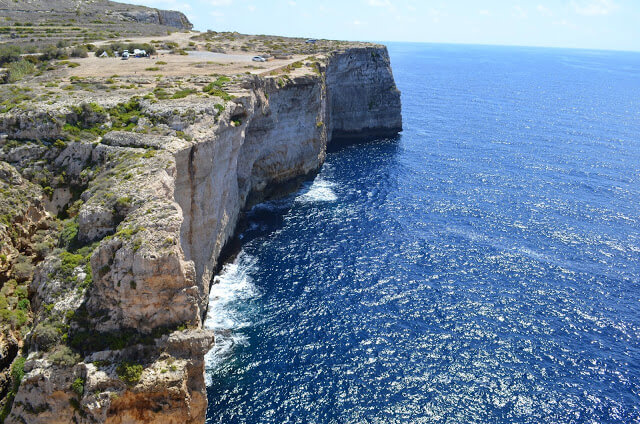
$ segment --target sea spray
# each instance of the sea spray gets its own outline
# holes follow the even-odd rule
[[[208,312],[205,322],[205,327],[216,332],[215,347],[205,356],[207,370],[213,369],[233,351],[234,346],[245,344],[246,340],[241,330],[251,324],[252,315],[249,300],[259,296],[259,291],[253,283],[251,274],[257,271],[256,258],[241,252],[233,262],[225,265],[220,275],[216,276],[210,291]]]

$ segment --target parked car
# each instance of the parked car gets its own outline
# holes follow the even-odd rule
[[[128,50],[124,50],[122,54],[122,60],[128,60],[130,55]]]
[[[254,56],[252,59],[252,61],[259,62],[266,62],[266,59],[260,56]]]

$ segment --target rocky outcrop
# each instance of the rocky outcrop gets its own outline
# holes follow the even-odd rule
[[[32,276],[35,264],[39,262],[52,241],[51,237],[43,235],[49,228],[50,223],[42,201],[42,192],[40,188],[22,177],[15,168],[4,162],[0,162],[0,410],[4,407],[6,402],[13,394],[10,390],[17,383],[9,371],[9,367],[18,356],[22,346],[22,331],[30,322],[27,284]]]
[[[233,90],[236,97],[222,104],[207,97],[161,102],[141,101],[138,122],[133,133],[111,132],[94,142],[72,142],[53,152],[45,146],[29,147],[35,159],[25,162],[7,152],[2,158],[15,161],[26,170],[48,154],[47,164],[60,164],[82,190],[77,218],[77,243],[84,246],[76,255],[47,258],[36,275],[31,288],[36,315],[24,376],[7,423],[101,422],[204,423],[206,408],[203,356],[213,343],[213,334],[201,329],[208,301],[209,287],[223,247],[232,236],[241,211],[268,196],[274,187],[315,173],[324,162],[327,144],[335,137],[395,133],[401,129],[400,102],[385,47],[369,46],[332,53],[312,71],[289,76],[243,76]],[[38,132],[28,126],[29,120],[12,117],[13,124],[3,126],[11,138]],[[47,328],[68,328],[68,339],[55,341],[57,347],[45,348],[58,336]],[[154,135],[144,123],[155,119],[167,134]],[[52,118],[58,129],[68,119],[69,113],[61,111]],[[65,259],[73,263],[61,271]]]
[[[333,139],[346,138],[359,138],[371,136],[388,136],[396,134],[402,130],[401,103],[400,93],[395,84],[387,50],[374,47],[352,49],[329,56],[326,71],[327,103],[328,116],[327,120],[329,137]]]
[[[190,30],[194,27],[182,12],[152,9],[143,9],[145,10],[126,11],[118,12],[122,17],[130,19],[136,22],[168,26],[180,29]]]
[[[204,374],[204,356],[211,346],[214,339],[209,332],[201,330],[175,332],[157,340],[153,346],[134,346],[120,352],[108,351],[96,352],[85,361],[72,366],[43,359],[34,359],[27,362],[23,381],[8,422],[28,422],[34,424],[49,424],[74,422],[85,423],[110,423],[114,424],[143,422],[177,424],[203,423],[207,408]],[[137,358],[145,366],[136,382],[122,381],[117,364],[123,355],[129,358]]]

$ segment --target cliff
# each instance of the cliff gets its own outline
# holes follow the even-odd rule
[[[0,132],[5,134],[0,158],[10,172],[44,186],[42,205],[59,220],[56,245],[36,263],[28,288],[33,323],[25,337],[25,361],[14,377],[16,393],[6,423],[128,422],[203,423],[206,414],[204,355],[212,346],[215,335],[202,328],[211,283],[222,249],[232,236],[242,210],[269,196],[274,187],[314,174],[324,162],[327,144],[336,138],[394,134],[401,130],[400,92],[396,89],[386,47],[361,44],[321,54],[261,75],[241,74],[230,77],[196,77],[178,82],[174,95],[158,94],[167,84],[132,98],[117,92],[101,96],[92,91],[78,95],[85,100],[63,99],[5,111],[0,120]],[[128,81],[143,87],[146,82],[131,77]]]
[[[130,19],[134,22],[148,24],[154,24],[189,30],[193,28],[193,26],[184,14],[180,12],[145,8],[146,9],[129,10],[117,11],[114,13],[126,19]]]

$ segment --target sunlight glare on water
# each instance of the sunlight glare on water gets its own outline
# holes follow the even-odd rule
[[[318,177],[290,198],[260,205],[251,212],[240,257],[225,268],[213,286],[207,327],[218,330],[217,347],[207,358],[208,423],[640,423],[640,53],[408,44],[391,44],[390,51],[396,80],[403,94],[404,132],[397,138],[350,146],[330,152]]]

